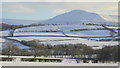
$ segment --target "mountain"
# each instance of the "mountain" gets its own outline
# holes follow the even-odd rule
[[[98,23],[102,24],[100,23],[105,24],[106,24],[107,21],[107,24],[115,24],[111,22],[106,20],[103,18],[98,14],[85,11],[81,10],[72,10],[72,11],[65,13],[62,14],[54,17],[48,20],[41,22],[38,23],[51,24],[67,24],[65,23],[70,24],[79,24],[84,22],[85,23],[95,23],[93,24],[97,23],[98,25]]]
[[[0,22],[3,23],[11,25],[14,24],[15,25],[19,25],[24,24],[22,25],[27,25],[39,22],[41,20],[25,20],[13,19],[8,19],[2,18],[4,19],[0,19]]]

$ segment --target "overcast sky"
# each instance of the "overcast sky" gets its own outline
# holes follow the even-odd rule
[[[116,2],[20,2],[22,3],[18,2],[20,3],[14,2],[15,3],[11,2],[5,2],[7,3],[3,3],[2,6],[2,10],[0,11],[3,15],[3,18],[15,19],[19,19],[34,20],[43,20],[48,19],[60,14],[71,11],[72,10],[84,10],[90,12],[101,14],[110,15],[117,15],[118,11],[118,3]]]

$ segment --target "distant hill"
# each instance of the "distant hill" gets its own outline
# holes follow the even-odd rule
[[[99,15],[104,19],[108,21],[114,22],[118,22],[118,16],[116,15],[101,15],[103,14]],[[120,18],[120,17],[119,16],[119,18]]]
[[[39,22],[41,20],[25,20],[13,19],[8,19],[2,18],[4,19],[0,19],[0,22],[3,23],[11,25],[27,25]]]
[[[86,23],[99,24],[116,24],[114,22],[110,21],[107,20],[103,18],[98,14],[85,11],[81,10],[72,10],[72,11],[65,13],[62,14],[54,17],[48,20],[40,22],[38,23],[51,24],[67,24],[65,23],[70,24],[75,24],[84,23],[82,22]]]

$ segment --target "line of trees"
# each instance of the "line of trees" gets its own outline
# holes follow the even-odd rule
[[[46,56],[44,57],[51,56],[55,56],[53,57],[62,56],[60,57],[66,56],[70,56],[72,58],[93,58],[100,61],[113,61],[115,62],[120,61],[120,56],[119,51],[120,53],[120,48],[119,44],[118,46],[108,46],[104,47],[101,49],[99,49],[95,50],[88,46],[84,44],[78,44],[60,45],[54,46],[41,44],[35,40],[31,40],[33,41],[21,41],[21,43],[25,45],[31,47],[28,49],[21,49],[14,44],[10,42],[8,42],[2,45],[4,46],[2,50],[2,54],[5,55],[11,56],[15,55],[26,56],[34,56],[35,59],[38,56]]]
[[[95,28],[97,29],[93,28],[91,29],[77,29],[69,30],[72,32],[77,31],[81,31],[92,30],[107,30],[104,28]]]
[[[28,30],[22,30],[24,31],[20,30],[16,32],[63,32],[60,30],[30,30],[32,31]]]
[[[15,43],[11,41],[7,41],[3,43],[2,44],[2,55],[8,55],[8,57],[13,56],[24,56],[31,55],[31,51],[30,53],[28,49],[23,49],[19,48],[16,44],[13,44]]]
[[[55,55],[53,56],[60,55],[72,55],[70,56],[75,57],[77,55],[84,55],[82,54],[86,55],[88,55],[86,54],[91,52],[91,54],[93,50],[91,49],[93,48],[86,46],[88,45],[83,44],[79,44],[73,45],[74,44],[64,45],[58,45],[54,46],[41,44],[34,40],[32,41],[26,41],[28,42],[24,41],[21,42],[22,44],[30,46],[32,50],[34,49],[37,54],[35,55],[39,56],[43,55],[44,56],[48,56],[52,55],[50,56]],[[85,50],[86,49],[88,50]]]

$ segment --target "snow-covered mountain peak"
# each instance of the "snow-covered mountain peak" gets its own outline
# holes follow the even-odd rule
[[[70,13],[85,13],[87,11],[81,10],[74,10],[70,11]]]
[[[106,20],[105,20],[100,16],[98,14],[89,12],[82,10],[72,10],[72,11],[65,13],[59,15],[54,17],[53,18],[43,22],[41,23],[48,24],[63,24],[67,23],[74,24],[72,23],[77,24],[83,22],[87,23],[90,22],[95,23],[102,22],[106,22]]]

